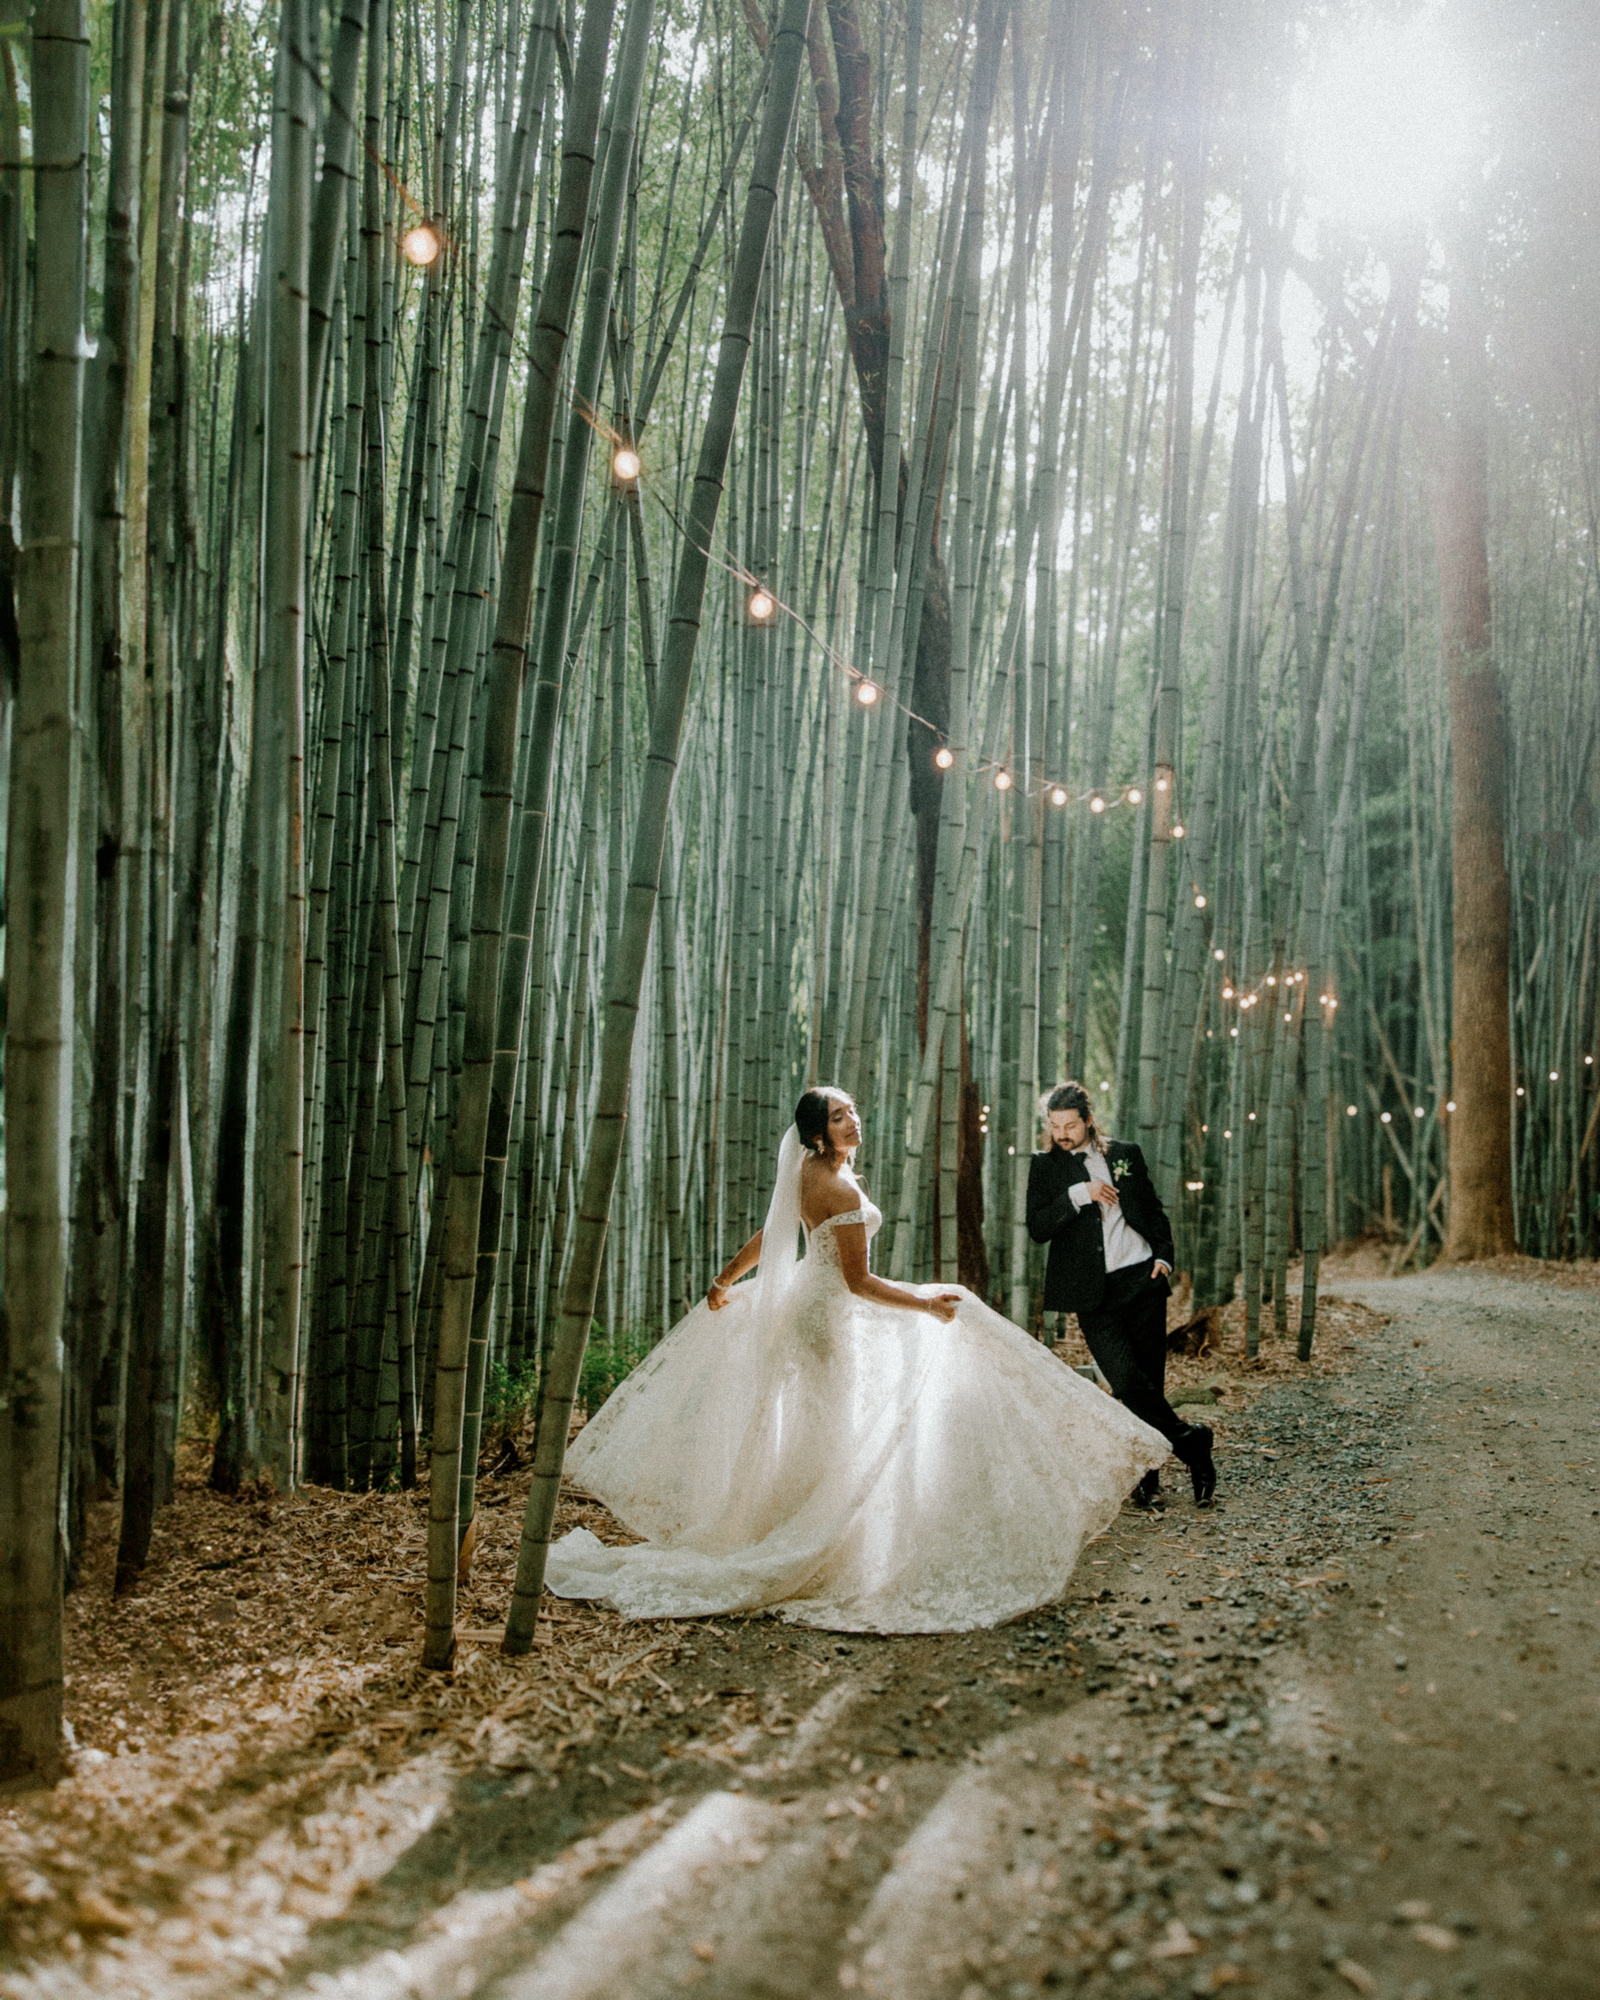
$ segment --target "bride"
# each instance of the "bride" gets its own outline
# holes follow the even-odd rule
[[[602,1600],[632,1618],[682,1617],[773,1607],[800,1624],[845,1631],[932,1632],[988,1627],[1061,1596],[1085,1543],[1105,1530],[1136,1481],[1167,1458],[1168,1441],[964,1289],[891,1284],[870,1272],[867,1246],[883,1219],[852,1171],[862,1128],[850,1097],[828,1086],[806,1091],[783,1141],[767,1221],[667,1339],[621,1385],[571,1445],[567,1474],[646,1542],[616,1549],[578,1528],[551,1547],[545,1579],[556,1596]]]

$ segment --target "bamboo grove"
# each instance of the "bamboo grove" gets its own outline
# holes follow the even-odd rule
[[[1309,1355],[1322,1250],[1381,1230],[1398,1269],[1441,1252],[1596,1253],[1596,428],[1593,281],[1540,210],[1539,166],[1513,150],[1444,236],[1364,242],[1307,214],[1292,144],[1304,19],[1293,2],[743,0],[285,0],[253,10],[197,0],[0,0],[0,611],[6,772],[5,1341],[0,1398],[0,1778],[48,1775],[60,1729],[59,1609],[97,1500],[120,1505],[119,1581],[136,1585],[186,1426],[207,1432],[216,1486],[429,1484],[428,1662],[447,1666],[486,1406],[536,1400],[535,1473],[506,1645],[530,1644],[572,1405],[664,1335],[762,1215],[779,1134],[804,1083],[835,1078],[858,1096],[893,1275],[961,1280],[1035,1329],[1038,1268],[1021,1213],[1041,1089],[1073,1073],[1153,1162],[1200,1305],[1244,1291],[1251,1344],[1284,1334],[1293,1261]],[[1565,306],[1530,339],[1525,257]],[[1562,73],[1549,51],[1521,77],[1527,103]]]

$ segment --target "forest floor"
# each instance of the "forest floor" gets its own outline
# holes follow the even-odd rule
[[[527,1474],[484,1480],[482,1527],[452,1676],[416,1667],[425,1513],[420,1496],[302,1493],[280,1504],[210,1495],[192,1458],[137,1591],[110,1597],[111,1518],[68,1613],[75,1770],[55,1791],[0,1808],[0,1995],[342,1995],[352,2000],[648,2000],[697,1988],[701,2000],[851,1993],[914,2000],[1072,1992],[1139,2000],[1252,1987],[1263,1996],[1591,2000],[1600,1956],[1600,1497],[1600,1285],[1594,1272],[1529,1264],[1386,1280],[1350,1258],[1320,1309],[1316,1360],[1301,1368],[1282,1338],[1247,1365],[1234,1307],[1220,1350],[1173,1366],[1218,1432],[1219,1504],[1200,1513],[1170,1475],[1164,1514],[1125,1513],[1083,1560],[1063,1603],[990,1633],[849,1639],[756,1617],[638,1626],[586,1605],[559,1605],[526,1662],[496,1653]],[[619,1539],[600,1509],[573,1497],[564,1517]]]

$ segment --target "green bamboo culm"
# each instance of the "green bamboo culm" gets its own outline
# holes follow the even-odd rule
[[[716,527],[778,189],[781,165],[797,92],[811,0],[786,0],[773,46],[771,76],[728,288],[727,313],[695,471],[640,794],[624,913],[607,973],[597,1104],[585,1165],[560,1323],[550,1355],[535,1446],[533,1481],[525,1514],[504,1650],[524,1654],[532,1645],[571,1418],[596,1293],[623,1134],[639,1000],[667,833],[668,817]]]
[[[74,932],[72,891],[77,864],[76,719],[82,555],[80,538],[88,240],[89,30],[87,0],[35,0],[31,37],[37,256],[23,464],[23,534],[17,562],[18,668],[8,790],[6,936],[4,1316],[0,1321],[0,1599],[0,1791],[52,1784],[63,1769],[62,1549],[56,1507],[38,1501],[59,1491],[72,1119]]]

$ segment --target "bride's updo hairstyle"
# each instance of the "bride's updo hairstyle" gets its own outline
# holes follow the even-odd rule
[[[822,1085],[806,1089],[795,1108],[794,1123],[800,1138],[808,1153],[818,1155],[821,1140],[820,1155],[825,1157],[829,1150],[828,1127],[834,1101],[846,1095],[838,1086]]]
[[[1042,1103],[1045,1113],[1070,1110],[1076,1112],[1088,1129],[1091,1142],[1097,1146],[1103,1145],[1104,1141],[1095,1120],[1091,1098],[1086,1088],[1077,1081],[1069,1080],[1052,1089]]]

